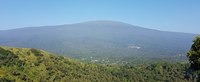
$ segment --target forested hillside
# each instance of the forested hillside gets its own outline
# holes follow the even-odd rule
[[[42,50],[33,49],[27,48],[20,48],[4,47],[0,47],[0,82],[12,82],[16,81],[17,82],[139,82],[153,82],[157,81],[172,82],[191,82],[194,80],[191,78],[195,78],[188,68],[189,68],[189,64],[185,63],[173,63],[159,62],[155,64],[143,65],[132,66],[130,65],[111,65],[91,64],[81,63],[81,62],[68,58],[61,56],[56,56]]]

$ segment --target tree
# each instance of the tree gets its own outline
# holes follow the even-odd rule
[[[193,43],[190,50],[188,51],[187,56],[188,57],[191,64],[191,68],[195,70],[199,70],[200,68],[200,36],[197,36],[193,41]]]

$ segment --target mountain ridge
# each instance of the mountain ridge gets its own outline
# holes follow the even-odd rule
[[[131,25],[126,23],[105,21],[91,21],[93,22],[79,23],[68,25],[52,26],[25,28],[17,29],[1,31],[0,34],[0,45],[6,46],[23,47],[42,49],[47,51],[72,57],[87,57],[96,56],[107,57],[112,56],[116,57],[121,56],[119,57],[128,56],[132,57],[143,56],[147,57],[150,56],[155,57],[168,56],[172,56],[180,54],[184,55],[189,48],[190,48],[191,42],[195,34],[179,33],[154,30]],[[141,48],[131,48],[128,46],[136,46]]]
[[[93,20],[89,21],[76,23],[63,24],[53,25],[46,25],[38,26],[24,27],[12,29],[2,30],[0,30],[1,31],[15,30],[20,29],[35,28],[42,28],[40,27],[45,28],[49,28],[57,26],[59,27],[62,26],[67,26],[79,24],[89,24],[87,23],[92,24],[90,23],[96,24],[94,23],[98,24],[101,23],[99,24],[104,23],[110,24],[109,23],[111,24],[116,23],[124,24],[125,25],[132,26],[140,28],[152,30],[164,32],[180,33],[191,34],[196,34],[194,33],[180,32],[167,31],[155,29],[149,28],[145,28],[141,26],[130,24],[125,22],[110,20]]]

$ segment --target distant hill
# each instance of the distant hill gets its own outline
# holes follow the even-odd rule
[[[71,57],[81,58],[86,57],[162,57],[181,56],[185,55],[185,52],[190,48],[192,39],[194,38],[195,34],[184,33],[172,32],[162,31],[150,29],[145,28],[121,22],[113,21],[90,21],[87,22],[72,24],[52,26],[48,26],[34,27],[14,29],[10,30],[6,30],[0,31],[0,45],[7,46],[35,48],[46,50],[54,53],[61,54]]]
[[[0,82],[139,82],[154,82],[158,81],[165,82],[193,82],[192,78],[192,74],[189,73],[188,70],[189,65],[185,63],[162,63],[152,64],[147,66],[141,65],[136,66],[124,65],[120,66],[116,65],[108,65],[88,64],[82,63],[66,57],[52,55],[52,54],[42,50],[39,50],[31,48],[22,48],[4,47],[0,47]]]

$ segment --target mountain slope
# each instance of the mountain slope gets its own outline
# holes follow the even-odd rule
[[[0,73],[0,81],[7,80],[20,82],[25,81],[32,81],[36,82],[40,81],[45,82],[50,82],[54,81],[59,82],[63,81],[64,82],[68,81],[73,82],[81,81],[86,82],[92,81],[96,81],[95,78],[98,78],[103,77],[107,74],[102,73],[104,72],[98,72],[102,69],[97,70],[97,65],[89,64],[85,64],[78,62],[75,61],[68,58],[65,58],[61,56],[56,56],[52,55],[47,52],[40,50],[24,48],[20,48],[0,47]],[[110,80],[112,78],[111,76]]]
[[[176,82],[192,82],[192,75],[191,75],[187,73],[187,69],[189,66],[188,64],[174,63],[175,64],[165,63],[159,63],[146,66],[140,65],[142,66],[137,66],[133,67],[128,65],[120,66],[114,65],[116,66],[108,65],[104,66],[95,64],[87,64],[83,63],[61,56],[55,56],[49,53],[42,50],[40,50],[29,48],[20,48],[4,47],[0,47],[0,81],[3,82],[58,82],[128,82],[139,82],[137,81],[144,82],[153,82],[157,81]]]
[[[63,54],[72,57],[90,57],[92,56],[107,57],[111,56],[116,57],[156,57],[175,56],[180,54],[184,54],[190,47],[191,41],[195,35],[193,34],[169,32],[154,30],[131,25],[126,23],[119,22],[113,21],[90,21],[81,23],[64,25],[52,26],[34,27],[24,28],[9,30],[0,31],[0,45],[9,46],[22,47],[26,47],[42,49],[59,54]]]

